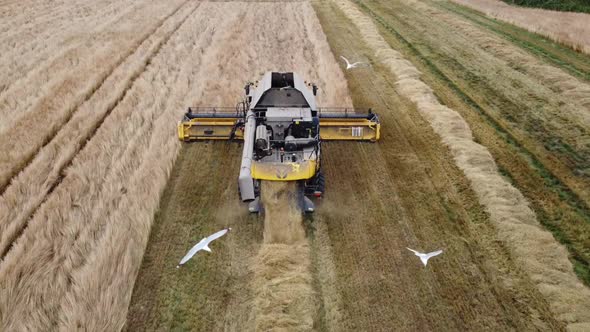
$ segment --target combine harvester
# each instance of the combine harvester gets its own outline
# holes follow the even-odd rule
[[[304,212],[313,212],[315,208],[309,197],[320,197],[324,191],[325,181],[321,169],[321,141],[333,140],[378,141],[380,134],[380,124],[378,116],[369,109],[364,111],[341,108],[318,108],[315,99],[317,85],[305,82],[295,73],[267,72],[258,83],[248,83],[245,87],[246,98],[234,108],[189,108],[183,119],[178,125],[178,136],[184,142],[199,140],[243,140],[244,144],[239,179],[239,188],[242,201],[249,202],[249,211],[257,213],[261,210],[260,201],[261,181],[298,181],[300,190],[298,191],[301,207]]]

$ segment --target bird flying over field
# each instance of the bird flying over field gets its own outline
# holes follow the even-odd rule
[[[230,231],[231,231],[231,228],[227,228],[213,234],[209,236],[204,238],[192,248],[190,250],[182,259],[179,264],[176,268],[178,268],[183,265],[195,255],[198,251],[203,250],[210,252],[212,252],[208,245],[214,240],[216,240]]]
[[[351,64],[344,56],[340,56],[346,63],[347,67],[346,68],[347,70],[361,66],[368,66],[368,64],[363,62],[356,62]]]
[[[413,252],[414,252],[415,255],[418,256],[424,265],[425,266],[426,266],[429,259],[442,253],[443,253],[443,250],[440,250],[428,253],[421,253],[415,250],[408,248],[407,249],[409,250]]]

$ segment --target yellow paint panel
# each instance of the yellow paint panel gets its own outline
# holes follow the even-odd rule
[[[186,121],[181,121],[178,125],[178,138],[183,141],[202,140],[229,140],[233,129],[238,120],[234,118],[217,118],[213,119],[209,118],[197,118]],[[243,139],[243,132],[242,128],[238,128],[234,134],[234,139]]]
[[[255,179],[275,181],[290,181],[310,179],[315,175],[316,167],[316,161],[308,161],[293,163],[267,163],[254,161],[252,164],[251,171],[252,177]]]
[[[380,123],[365,119],[320,119],[320,136],[322,140],[349,140],[372,141],[377,141],[380,137]]]

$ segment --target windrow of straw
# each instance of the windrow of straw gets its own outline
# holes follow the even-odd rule
[[[396,78],[396,87],[399,93],[415,103],[420,113],[449,148],[458,167],[465,173],[480,201],[497,227],[499,237],[511,250],[516,260],[521,264],[541,293],[545,296],[557,318],[566,323],[569,330],[586,330],[590,328],[590,291],[577,279],[567,255],[567,250],[556,241],[549,232],[541,227],[523,195],[500,175],[493,158],[486,148],[474,142],[469,126],[458,113],[440,104],[430,88],[420,80],[420,72],[398,52],[392,49],[380,35],[374,23],[353,4],[345,0],[333,0],[359,30],[365,42],[374,52],[375,56],[383,65],[387,66]]]
[[[297,201],[297,184],[293,182],[282,182],[264,181],[261,190],[261,201],[264,207],[264,241],[255,260],[253,285],[255,297],[254,307],[257,331],[285,330],[292,331],[309,331],[313,329],[314,316],[317,310],[312,283],[310,248],[305,236],[305,232],[302,222],[302,214]]]

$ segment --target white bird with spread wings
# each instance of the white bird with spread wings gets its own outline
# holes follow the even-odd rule
[[[413,252],[414,252],[415,255],[418,256],[424,265],[425,267],[427,264],[429,259],[442,253],[443,253],[443,250],[440,250],[428,253],[421,253],[415,250],[408,248],[407,249],[409,250]]]
[[[198,251],[203,250],[210,252],[209,243],[221,237],[230,231],[231,231],[231,228],[226,228],[209,236],[204,238],[191,249],[182,259],[177,267],[178,268],[183,265],[195,255]]]
[[[368,63],[360,62],[356,62],[351,64],[344,56],[340,56],[346,63],[346,68],[347,70],[361,66],[368,66]]]

